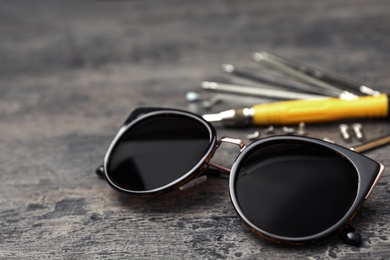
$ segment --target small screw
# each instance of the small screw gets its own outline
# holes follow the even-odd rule
[[[260,136],[260,132],[258,131],[256,131],[252,134],[247,135],[247,138],[250,140],[255,140],[259,138]]]
[[[198,93],[191,91],[189,92],[187,92],[186,95],[186,100],[189,102],[196,102],[200,100],[201,99],[201,95]]]
[[[289,135],[291,135],[295,133],[295,132],[294,128],[290,128],[285,126],[282,128],[282,132],[283,130],[284,134]]]
[[[306,127],[304,122],[300,122],[298,127],[297,134],[300,135],[307,135],[308,131],[307,133]]]
[[[272,125],[270,126],[263,131],[264,134],[273,134],[274,132],[274,128]]]
[[[353,125],[352,123],[352,128],[357,139],[359,140],[363,140],[364,138],[363,132],[362,131],[363,127],[362,124],[358,123],[354,123]]]
[[[340,132],[344,140],[348,141],[352,138],[351,137],[349,133],[349,126],[346,124],[340,124],[339,127]]]

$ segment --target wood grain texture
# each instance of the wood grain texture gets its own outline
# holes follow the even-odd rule
[[[384,91],[389,91],[390,4],[387,0],[307,1],[254,1],[207,0],[189,1],[168,0],[162,1],[2,1],[0,5],[0,259],[218,259],[292,259],[324,259],[335,258],[358,259],[387,259],[390,253],[390,229],[389,220],[390,184],[389,169],[385,172],[371,196],[352,223],[365,239],[361,248],[344,245],[337,237],[317,245],[296,248],[271,244],[251,233],[236,214],[229,200],[228,181],[222,178],[210,178],[207,182],[182,192],[178,191],[156,199],[137,200],[118,194],[94,174],[95,167],[101,163],[105,152],[116,131],[133,107],[144,105],[165,106],[204,112],[199,106],[190,106],[184,98],[186,91],[199,90],[200,81],[215,79],[241,82],[220,72],[219,67],[222,63],[232,63],[257,68],[250,58],[251,51],[265,50],[341,74]],[[375,138],[390,133],[388,120],[362,120],[367,138]],[[307,126],[311,136],[330,137],[343,145],[336,123]],[[214,107],[212,111],[238,106],[247,106],[261,101],[255,99],[224,96],[224,102]],[[238,152],[235,146],[223,145],[216,155],[214,162],[230,166]],[[390,166],[390,146],[367,153],[372,158]],[[244,139],[256,129],[219,129],[220,136],[227,135]],[[206,97],[213,94],[202,92]]]

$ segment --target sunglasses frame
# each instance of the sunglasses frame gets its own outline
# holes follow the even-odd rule
[[[116,190],[122,193],[135,197],[152,197],[162,195],[168,193],[181,187],[205,173],[208,168],[209,162],[214,154],[219,145],[216,130],[212,125],[198,116],[194,114],[179,110],[162,108],[151,108],[136,108],[129,116],[121,127],[111,143],[105,156],[103,165],[104,171],[104,176],[108,183]],[[172,114],[185,116],[202,123],[209,132],[210,142],[207,151],[200,161],[188,172],[178,179],[161,187],[152,190],[144,191],[134,191],[125,189],[115,184],[110,178],[106,170],[108,167],[108,163],[110,159],[112,151],[123,134],[130,128],[146,118],[165,115],[167,114]]]
[[[229,175],[229,184],[230,198],[237,213],[244,222],[255,233],[264,238],[273,242],[294,245],[304,245],[319,242],[332,236],[346,228],[369,195],[383,172],[385,168],[382,164],[376,162],[377,169],[372,169],[372,164],[369,168],[366,163],[373,160],[356,153],[349,149],[335,144],[313,138],[298,136],[273,136],[258,140],[245,147],[243,140],[227,137],[222,137],[219,141],[214,126],[198,115],[189,112],[176,109],[147,107],[142,107],[134,109],[118,131],[110,145],[106,153],[103,166],[98,168],[97,173],[104,176],[106,180],[115,190],[137,198],[148,197],[153,197],[162,195],[187,185],[201,176],[203,176],[210,167],[215,168]],[[238,175],[240,167],[246,156],[259,147],[271,143],[283,142],[307,143],[311,145],[319,146],[339,155],[349,162],[355,169],[359,179],[357,194],[351,207],[341,220],[326,230],[320,233],[306,237],[285,237],[272,234],[258,228],[247,218],[240,208],[235,191],[235,182]],[[210,141],[207,151],[198,163],[190,170],[179,178],[161,187],[155,189],[144,191],[138,191],[128,190],[118,186],[111,180],[106,170],[113,150],[124,133],[139,122],[152,117],[159,117],[172,114],[187,117],[200,123],[209,131]],[[223,142],[228,143],[235,144],[240,147],[240,153],[230,169],[209,162],[217,149]],[[368,177],[367,172],[371,173]]]
[[[253,232],[266,239],[277,243],[281,243],[293,245],[302,245],[316,243],[326,239],[338,233],[348,225],[372,191],[379,179],[385,168],[382,164],[376,162],[376,169],[374,169],[373,160],[368,158],[349,149],[335,144],[320,140],[306,137],[296,136],[273,136],[267,138],[261,139],[250,144],[245,150],[240,153],[232,167],[229,182],[230,197],[237,213],[240,217],[249,227]],[[304,237],[287,237],[275,235],[259,228],[247,218],[240,208],[235,190],[235,183],[240,171],[241,164],[252,151],[262,146],[275,144],[280,142],[298,143],[300,144],[305,143],[327,149],[331,152],[336,153],[350,163],[355,170],[358,177],[358,187],[356,196],[354,201],[347,213],[336,223],[331,227],[315,235]]]

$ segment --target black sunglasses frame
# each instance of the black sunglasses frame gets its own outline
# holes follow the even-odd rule
[[[384,170],[384,166],[378,163],[375,165],[372,160],[347,148],[339,146],[335,144],[320,140],[311,138],[296,136],[275,136],[259,140],[249,145],[244,151],[240,153],[232,167],[229,180],[230,196],[235,209],[242,220],[249,226],[252,231],[262,237],[277,243],[284,243],[292,245],[300,245],[316,243],[328,238],[339,232],[348,225],[370,194],[372,190],[375,186]],[[322,232],[312,236],[302,237],[296,238],[279,236],[260,229],[247,218],[240,208],[235,189],[235,183],[239,173],[240,165],[246,156],[254,150],[264,145],[272,145],[280,142],[289,143],[306,143],[315,146],[319,146],[339,155],[347,160],[353,167],[356,171],[359,181],[357,194],[352,205],[346,214],[338,222],[328,229]]]
[[[146,108],[136,108],[125,121],[112,141],[104,158],[104,164],[98,168],[96,172],[101,176],[104,176],[108,183],[116,190],[131,196],[141,198],[159,196],[167,193],[196,181],[198,177],[203,176],[209,168],[216,168],[222,172],[229,175],[229,183],[230,197],[234,207],[239,216],[250,228],[255,233],[264,238],[273,242],[294,245],[304,245],[318,242],[328,238],[343,230],[348,229],[348,224],[353,218],[371,192],[386,167],[364,156],[344,147],[324,141],[307,137],[297,136],[274,136],[265,138],[254,142],[247,146],[239,139],[224,137],[218,139],[216,130],[211,124],[198,115],[189,112],[176,109],[158,108],[148,107]],[[331,227],[320,233],[311,236],[303,237],[289,237],[277,236],[259,228],[250,221],[241,210],[237,198],[235,188],[235,182],[239,172],[243,159],[254,150],[264,145],[270,145],[282,142],[303,143],[324,148],[342,157],[350,163],[355,169],[359,179],[357,195],[352,205],[344,217]],[[133,126],[147,118],[164,116],[165,115],[175,115],[187,117],[200,123],[206,128],[210,135],[209,145],[205,154],[195,166],[181,177],[161,187],[155,189],[144,191],[138,191],[128,190],[118,186],[111,179],[106,169],[110,160],[112,151],[124,133]],[[239,145],[240,149],[240,153],[236,159],[231,169],[211,163],[210,161],[218,147],[224,142]]]
[[[209,162],[218,146],[217,136],[215,128],[211,124],[194,114],[174,109],[150,108],[137,108],[131,113],[117,133],[110,145],[104,159],[104,163],[103,167],[104,171],[104,175],[107,181],[112,187],[118,191],[134,197],[152,197],[162,195],[170,192],[184,186],[184,185],[202,175],[207,171]],[[120,187],[113,182],[107,173],[108,164],[111,156],[111,153],[121,136],[130,128],[146,118],[155,117],[155,116],[160,117],[172,113],[190,118],[199,122],[208,130],[210,138],[208,150],[200,161],[189,171],[180,178],[170,183],[156,189],[145,191],[132,191]]]

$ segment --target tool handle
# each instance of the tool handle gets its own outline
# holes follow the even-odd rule
[[[357,118],[362,118],[385,117],[389,116],[389,97],[385,93],[377,96],[370,96],[360,97],[356,99],[348,100],[344,100],[336,98],[329,98],[309,100],[301,100],[287,101],[275,103],[254,105],[253,124],[258,125],[296,124],[300,122],[311,123],[326,122],[344,119]]]

